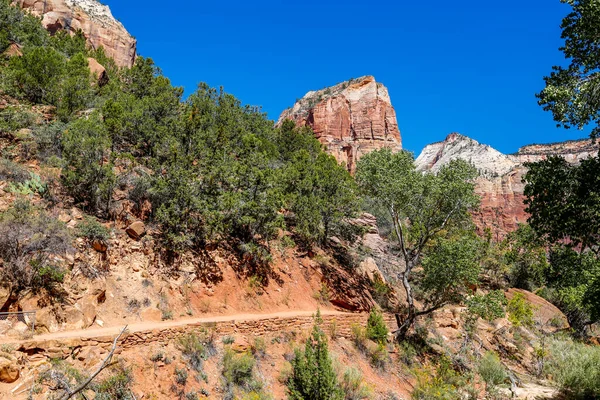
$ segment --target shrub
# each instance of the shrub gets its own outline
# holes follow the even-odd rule
[[[506,298],[503,292],[499,290],[495,290],[483,295],[475,295],[468,299],[466,303],[468,312],[484,319],[484,320],[491,321],[495,319],[504,317],[505,315],[504,305],[507,303]]]
[[[234,343],[235,342],[235,338],[233,336],[227,335],[222,338],[222,343],[226,345],[230,345]]]
[[[590,346],[570,340],[561,340],[555,339],[550,341],[549,348],[549,356],[546,365],[546,372],[551,375],[564,392],[568,399],[596,399],[600,398],[600,348],[596,346]]]
[[[249,353],[236,354],[232,349],[228,348],[225,352],[223,359],[223,374],[228,384],[233,384],[245,388],[249,388],[253,382],[253,370],[255,363],[254,359]]]
[[[96,394],[95,400],[134,400],[135,398],[132,394],[130,387],[133,381],[133,377],[130,369],[125,367],[119,362],[114,368],[111,376],[103,380],[96,384],[92,384],[91,388]]]
[[[368,318],[366,330],[366,334],[368,338],[380,344],[386,343],[389,331],[387,326],[383,318],[383,315],[380,310],[376,308],[372,308]]]
[[[178,348],[182,353],[183,357],[191,368],[198,372],[203,371],[203,363],[208,357],[205,344],[201,337],[193,333],[191,333],[180,338],[178,342]]]
[[[11,286],[12,290],[17,293],[25,289],[31,289],[35,291],[43,288],[53,290],[56,284],[62,282],[64,275],[64,271],[54,259],[64,255],[71,250],[71,238],[65,225],[60,221],[50,216],[44,211],[31,205],[28,201],[16,201],[10,209],[0,215],[0,257],[3,261],[3,267],[0,271],[0,278]]]
[[[340,385],[343,392],[345,400],[356,400],[371,399],[373,395],[372,388],[364,383],[362,375],[360,371],[354,368],[348,368],[344,373],[341,380]]]
[[[26,168],[6,158],[2,157],[0,160],[0,180],[5,181],[10,181],[19,183],[23,183],[27,181],[31,176]]]
[[[533,316],[533,308],[522,293],[516,293],[513,297],[508,303],[507,307],[508,315],[508,320],[515,326],[520,326],[522,325],[530,327],[534,325]]]
[[[105,242],[110,238],[110,231],[106,227],[99,223],[96,219],[92,217],[86,216],[82,222],[77,225],[77,235],[86,239],[91,242],[97,240]]]
[[[479,362],[478,371],[481,377],[486,384],[486,391],[491,391],[496,386],[504,382],[507,377],[507,373],[497,354],[488,350],[484,355]]]
[[[263,358],[266,354],[266,343],[264,339],[264,338],[258,336],[253,338],[253,340],[251,344],[251,353],[256,357]]]
[[[187,370],[184,368],[180,369],[176,368],[175,371],[175,379],[176,383],[183,386],[187,383],[188,375]]]
[[[288,382],[288,395],[291,400],[331,400],[342,399],[343,395],[339,387],[336,374],[335,374],[330,356],[326,337],[320,326],[322,321],[318,311],[310,338],[306,341],[304,350],[296,349],[294,358],[292,361],[292,374]]]
[[[466,383],[465,379],[458,374],[452,367],[450,360],[445,357],[441,357],[439,364],[435,370],[429,368],[419,369],[415,371],[416,380],[416,384],[411,396],[413,400],[452,400],[464,398],[461,392]]]
[[[50,158],[55,157],[62,157],[62,145],[61,140],[63,132],[66,130],[67,126],[61,122],[53,122],[53,123],[37,126],[33,131],[34,138],[36,145],[36,153],[38,158],[44,161],[49,161]]]

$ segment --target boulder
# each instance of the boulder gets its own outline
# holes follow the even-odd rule
[[[141,221],[136,221],[126,228],[126,233],[132,238],[136,240],[138,240],[143,236],[144,236],[146,232],[144,223]]]
[[[20,371],[18,367],[17,362],[12,360],[2,359],[0,362],[0,382],[7,383],[12,383],[19,379]]]
[[[358,267],[357,272],[368,278],[372,282],[379,281],[385,283],[386,281],[383,275],[379,269],[374,259],[370,257],[368,257],[361,262]]]
[[[109,79],[106,69],[99,63],[95,59],[90,57],[88,60],[88,66],[93,77],[95,77],[97,84],[101,87],[108,83]]]

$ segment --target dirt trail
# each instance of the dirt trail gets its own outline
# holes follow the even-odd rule
[[[132,333],[156,330],[161,330],[186,326],[216,322],[241,321],[252,321],[266,319],[290,318],[311,316],[315,314],[314,310],[310,311],[291,311],[262,314],[241,314],[218,316],[212,316],[156,322],[151,321],[131,324],[124,323],[123,325],[117,326],[79,330],[57,332],[39,335],[35,335],[33,338],[22,340],[11,338],[0,338],[0,344],[8,344],[25,342],[55,340],[78,338],[83,338],[92,339],[96,337],[101,337],[117,335],[120,332],[124,325],[128,325],[128,332]],[[332,310],[321,310],[322,316],[341,315],[347,315],[352,313]]]

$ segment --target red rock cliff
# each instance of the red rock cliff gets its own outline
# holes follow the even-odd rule
[[[476,191],[481,197],[481,204],[479,212],[474,215],[475,222],[481,230],[487,227],[491,229],[495,239],[501,239],[509,232],[514,231],[519,223],[526,223],[528,216],[525,211],[524,198],[524,185],[522,179],[527,170],[523,163],[539,161],[553,155],[563,156],[567,161],[574,163],[595,154],[598,150],[598,145],[589,140],[570,141],[543,145],[530,145],[521,148],[517,154],[505,155],[490,147],[467,137],[455,133],[450,135],[443,141],[426,146],[416,161],[417,168],[424,171],[429,170],[436,172],[441,167],[453,159],[462,159],[472,163],[478,168],[480,175],[476,182]]]
[[[15,3],[22,8],[29,11],[33,14],[42,18],[43,25],[51,32],[63,29],[73,32],[81,29],[92,47],[97,48],[102,46],[109,57],[113,58],[119,66],[131,67],[135,61],[136,53],[136,41],[127,31],[121,23],[114,18],[108,6],[102,4],[95,0],[16,0]]]
[[[401,150],[401,138],[396,119],[396,115],[387,90],[382,84],[376,82],[373,76],[366,76],[336,85],[322,90],[309,92],[291,108],[284,111],[279,118],[278,125],[287,119],[294,120],[298,126],[310,126],[327,151],[334,156],[341,163],[345,163],[351,172],[355,171],[356,163],[361,156],[371,151],[385,147],[389,147],[395,150]]]

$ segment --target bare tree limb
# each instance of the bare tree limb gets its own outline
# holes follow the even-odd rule
[[[97,370],[84,382],[80,385],[74,389],[67,388],[67,393],[60,400],[68,400],[77,394],[83,391],[93,380],[98,375],[109,365],[111,361],[117,346],[117,342],[124,333],[128,327],[126,324],[114,340],[111,351],[109,353]]]

